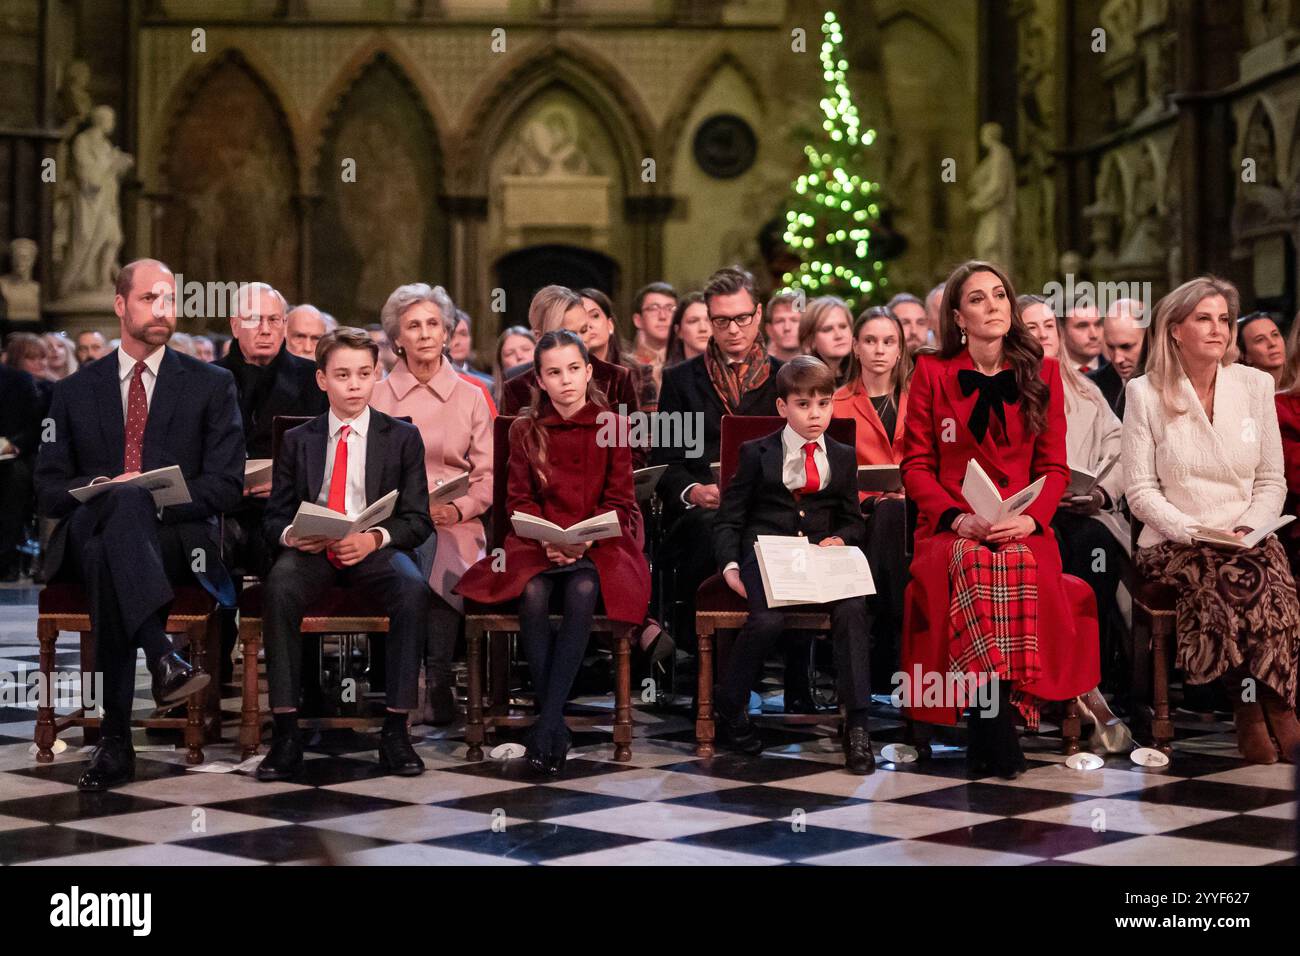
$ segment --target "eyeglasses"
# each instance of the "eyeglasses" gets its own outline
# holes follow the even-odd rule
[[[729,324],[735,323],[737,327],[742,328],[749,326],[754,320],[758,310],[757,305],[754,309],[747,313],[734,316],[710,316],[710,320],[715,330],[720,332],[726,329]]]
[[[272,331],[278,331],[284,324],[285,320],[283,315],[278,314],[262,315],[263,316],[254,315],[246,316],[241,319],[242,327],[250,329],[259,327],[264,323]]]
[[[642,314],[663,313],[671,313],[675,310],[675,305],[667,304],[651,304],[645,306],[640,310]]]

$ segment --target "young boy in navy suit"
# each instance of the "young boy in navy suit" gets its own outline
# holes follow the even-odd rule
[[[758,754],[763,744],[745,709],[752,689],[760,682],[765,659],[786,630],[787,611],[810,608],[768,608],[754,546],[758,535],[801,536],[820,546],[860,546],[865,538],[865,523],[858,506],[856,449],[829,439],[824,433],[833,415],[834,376],[826,365],[812,356],[800,356],[783,365],[776,375],[777,411],[788,423],[779,432],[741,444],[737,470],[722,497],[714,525],[714,553],[729,586],[748,601],[749,613],[724,668],[714,697],[718,724],[724,736],[741,752]],[[846,715],[844,742],[847,768],[854,773],[869,774],[875,767],[868,732],[867,710],[870,702],[870,621],[865,596],[832,601],[822,609],[830,612],[838,694]]]
[[[430,590],[411,552],[432,534],[422,440],[418,428],[367,407],[377,378],[378,348],[364,331],[343,328],[322,338],[317,347],[317,384],[328,395],[330,411],[285,433],[276,459],[271,496],[265,512],[264,532],[269,546],[279,551],[265,584],[263,633],[274,727],[272,747],[256,772],[259,780],[290,780],[302,767],[303,747],[297,724],[302,661],[297,644],[304,614],[335,582],[361,588],[388,612],[387,657],[387,714],[380,739],[379,763],[387,772],[408,777],[422,773],[425,766],[408,741],[407,713],[417,706],[417,676],[429,622]],[[395,488],[399,493],[390,518],[337,540],[295,536],[290,527],[301,503],[306,500],[354,516]]]

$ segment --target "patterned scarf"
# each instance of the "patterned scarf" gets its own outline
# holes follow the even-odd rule
[[[710,339],[704,358],[709,378],[723,404],[727,414],[737,414],[741,402],[745,394],[761,387],[767,380],[770,374],[770,363],[760,341],[757,337],[744,359],[733,367],[718,345],[716,339]]]

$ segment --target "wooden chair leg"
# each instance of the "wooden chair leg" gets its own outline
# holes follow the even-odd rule
[[[258,685],[258,657],[261,641],[261,619],[245,618],[241,615],[239,626],[239,635],[242,651],[242,694],[240,740],[242,759],[246,759],[256,754],[259,748],[261,725]]]
[[[38,703],[35,733],[35,742],[37,746],[37,762],[42,763],[50,763],[54,760],[53,747],[56,737],[51,679],[54,669],[54,657],[58,631],[53,621],[47,618],[38,618],[37,631],[39,646],[39,669],[48,692]]]
[[[467,619],[466,624],[466,644],[468,679],[468,692],[466,722],[467,760],[480,762],[483,758],[482,744],[484,737],[483,714],[483,664],[482,655],[484,635],[482,629],[478,624]]]
[[[714,670],[713,653],[714,647],[713,643],[714,633],[710,624],[702,628],[697,625],[697,668],[698,674],[696,736],[696,755],[704,759],[714,756],[715,725],[713,706],[713,674]]]
[[[223,738],[223,717],[221,705],[222,699],[220,678],[222,669],[221,649],[222,608],[217,608],[209,617],[204,632],[205,650],[207,665],[212,668],[211,679],[205,692],[204,715],[204,731],[205,743],[219,743]]]
[[[1071,698],[1064,703],[1064,715],[1062,723],[1062,733],[1064,754],[1068,756],[1079,752],[1080,748],[1079,740],[1081,732],[1081,720],[1076,698]]]
[[[1156,615],[1151,622],[1154,719],[1152,727],[1156,748],[1167,755],[1171,753],[1174,732],[1169,705],[1169,646],[1174,626],[1173,618],[1168,615]]]
[[[83,674],[98,674],[96,660],[96,644],[93,632],[80,632],[79,639],[81,667]],[[101,736],[101,726],[97,708],[88,708],[83,711],[83,717],[87,717],[93,722],[89,724],[82,723],[83,735],[83,746],[97,746]],[[102,695],[102,686],[99,691]]]
[[[1150,672],[1153,654],[1151,616],[1136,601],[1133,608],[1132,641],[1133,653],[1130,678],[1130,698],[1132,702],[1133,720],[1132,730],[1136,738],[1144,743],[1153,739],[1152,715],[1153,705],[1147,701],[1154,696],[1152,677]]]
[[[631,627],[621,627],[613,636],[616,675],[615,694],[615,720],[613,729],[615,746],[615,760],[619,762],[630,762],[632,734],[631,705],[630,646],[632,631]]]
[[[187,713],[184,740],[187,750],[186,760],[188,764],[197,765],[203,762],[204,723],[206,694],[205,688],[188,696],[186,709]],[[197,671],[206,671],[206,637],[205,632],[208,625],[206,619],[190,627],[188,634],[190,664]]]

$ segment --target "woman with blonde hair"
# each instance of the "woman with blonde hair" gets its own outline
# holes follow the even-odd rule
[[[74,345],[62,331],[44,334],[44,339],[48,347],[47,367],[50,380],[57,381],[65,378],[79,370]]]
[[[851,315],[846,301],[834,296],[821,296],[810,301],[800,319],[799,340],[801,352],[820,358],[835,374],[837,387],[842,386],[850,380],[850,367],[854,341]]]
[[[1300,744],[1300,728],[1295,715],[1297,654],[1300,650],[1300,606],[1285,550],[1272,534],[1253,547],[1215,545],[1193,537],[1198,527],[1207,527],[1240,538],[1279,519],[1286,492],[1282,446],[1271,375],[1236,362],[1235,325],[1239,307],[1239,293],[1230,281],[1203,275],[1179,286],[1157,303],[1145,375],[1128,382],[1122,458],[1131,513],[1145,524],[1134,560],[1143,577],[1177,589],[1177,662],[1191,685],[1223,681],[1233,705],[1239,748],[1246,760],[1261,764],[1294,759]]]
[[[535,339],[539,340],[545,333],[566,328],[585,340],[588,332],[589,317],[580,295],[572,289],[557,285],[548,285],[539,290],[529,303],[528,320]],[[639,410],[639,403],[630,373],[623,367],[591,356],[592,380],[605,397],[610,407],[621,414],[627,415]],[[520,365],[514,374],[507,375],[502,390],[501,414],[511,416],[520,414],[523,409],[531,406],[537,397],[539,385],[533,365]],[[634,462],[637,467],[644,463],[645,449],[634,449]]]

